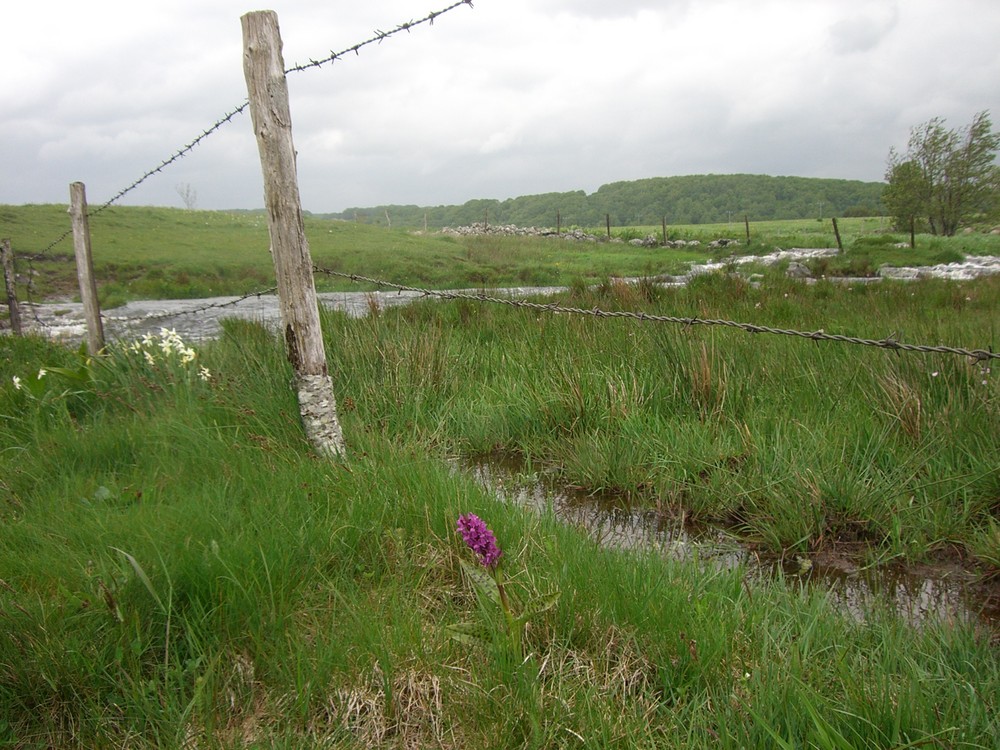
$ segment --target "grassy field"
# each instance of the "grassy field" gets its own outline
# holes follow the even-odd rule
[[[535,238],[457,237],[397,230],[306,217],[306,230],[315,264],[332,270],[432,288],[528,285],[568,285],[579,280],[594,284],[612,276],[634,277],[683,272],[690,263],[722,258],[733,253],[729,250],[640,248],[623,243],[574,243]],[[262,214],[197,211],[163,208],[111,207],[91,220],[92,243],[102,308],[110,308],[132,299],[185,298],[251,293],[274,285],[266,221]],[[839,224],[846,253],[815,268],[819,273],[835,275],[872,275],[880,264],[921,265],[958,260],[965,255],[1000,254],[1000,237],[977,233],[951,238],[919,237],[916,251],[892,246],[908,238],[886,232],[884,219],[841,219]],[[0,237],[11,237],[20,275],[35,272],[33,298],[77,295],[71,236],[50,248],[69,228],[65,206],[35,206],[0,206]],[[831,221],[804,220],[751,223],[751,244],[746,247],[743,223],[668,227],[668,238],[707,241],[723,238],[741,239],[741,253],[767,253],[778,247],[836,247]],[[661,227],[612,228],[613,237],[628,239],[661,234]],[[349,282],[323,277],[317,279],[320,290],[354,289]],[[591,230],[597,236],[605,236],[605,228]]]
[[[961,538],[988,570],[989,535],[997,536],[997,380],[985,387],[963,360],[917,359],[723,334],[589,321],[458,304],[423,304],[357,321],[330,314],[323,320],[351,458],[346,465],[315,459],[303,440],[281,342],[256,324],[231,322],[222,339],[193,353],[167,337],[90,362],[41,340],[0,338],[0,722],[0,741],[9,747],[772,748],[996,747],[1000,734],[1000,651],[974,623],[939,621],[912,630],[887,605],[858,622],[836,610],[825,591],[702,564],[602,549],[580,531],[499,501],[444,459],[455,450],[519,449],[598,486],[609,484],[709,512],[711,496],[757,534],[766,516],[790,515],[769,534],[808,551],[858,527],[873,549],[919,554]],[[877,315],[880,327],[906,299],[922,299],[925,319],[913,332],[957,335],[968,316],[971,335],[997,304],[997,287],[978,282],[953,293],[944,285],[861,292],[856,315]],[[454,529],[459,514],[475,512],[497,533],[509,597],[559,594],[554,606],[529,618],[519,650],[496,606],[464,571],[477,563]],[[722,298],[765,309],[775,321],[833,303],[781,286],[766,296],[710,279],[691,288],[689,302],[708,308]],[[611,286],[587,301],[669,308],[669,300],[641,301]],[[919,415],[905,410],[907,387],[918,390]]]
[[[604,549],[583,531],[503,502],[455,467],[455,457],[512,456],[529,472],[656,511],[668,524],[690,519],[721,525],[760,552],[804,559],[836,553],[870,566],[951,560],[996,596],[1000,564],[1000,386],[995,364],[944,354],[918,354],[707,327],[588,317],[473,303],[426,301],[356,319],[325,312],[322,325],[350,458],[346,464],[316,459],[303,438],[282,341],[257,324],[230,320],[221,339],[194,350],[166,334],[91,359],[37,338],[0,337],[0,660],[0,746],[23,748],[157,747],[728,748],[996,748],[1000,740],[1000,635],[975,619],[933,619],[914,629],[887,602],[854,619],[824,589],[699,561]],[[529,268],[570,288],[558,301],[579,308],[754,322],[758,325],[972,349],[1000,349],[1000,279],[803,285],[771,270],[757,286],[719,273],[674,290],[607,278],[663,272],[686,257],[628,246],[422,236],[344,224],[308,223],[316,262],[407,283],[460,288],[473,266],[500,284]],[[101,245],[122,277],[109,294],[128,296],[161,276],[165,296],[190,285],[267,283],[267,258],[264,222],[253,216],[129,208]],[[458,515],[475,512],[496,532],[508,599],[546,601],[522,626],[506,618],[456,529]],[[995,251],[993,237],[972,235],[903,252],[864,224],[850,237],[846,265]],[[4,234],[15,213],[37,210],[37,251],[58,225],[58,206],[1,211]],[[817,222],[775,227],[755,248],[772,248],[775,236],[806,247]],[[212,241],[212,258],[194,241],[199,221]]]
[[[771,551],[804,553],[844,543],[860,546],[874,558],[920,558],[957,547],[985,562],[1000,560],[996,523],[1000,493],[1000,385],[992,365],[947,355],[894,355],[883,350],[699,327],[693,329],[629,320],[605,320],[461,302],[439,311],[435,304],[405,310],[374,326],[334,316],[326,322],[338,359],[336,379],[351,401],[389,426],[385,429],[467,456],[499,452],[515,456],[571,485],[655,507],[665,516],[710,521],[736,527],[748,539]],[[615,283],[573,290],[563,302],[575,308],[640,311],[655,315],[746,321],[779,329],[820,330],[873,339],[904,331],[907,342],[950,342],[970,348],[996,347],[1000,333],[1000,280],[845,286],[828,283],[809,287],[773,275],[759,288],[721,276],[700,277],[681,290]]]

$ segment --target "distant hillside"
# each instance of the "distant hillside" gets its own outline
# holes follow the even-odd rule
[[[883,183],[827,179],[754,175],[700,175],[654,178],[606,184],[590,195],[580,191],[524,196],[501,201],[489,199],[471,200],[462,205],[429,207],[395,205],[348,209],[340,213],[318,216],[374,224],[387,224],[386,213],[393,226],[441,228],[482,222],[488,215],[489,223],[504,223],[525,226],[555,226],[559,215],[563,226],[601,226],[609,215],[614,226],[659,225],[664,217],[671,224],[717,223],[747,216],[754,221],[784,219],[880,215]]]

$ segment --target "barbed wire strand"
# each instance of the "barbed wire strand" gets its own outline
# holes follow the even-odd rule
[[[250,299],[273,294],[277,292],[277,286],[262,290],[247,293],[240,297],[225,302],[211,303],[193,309],[153,314],[143,317],[140,322],[146,323],[170,319],[181,316],[194,315],[200,314],[211,310],[222,309],[235,306]],[[113,317],[101,315],[107,320],[114,321]]]
[[[413,20],[399,25],[393,30],[386,32],[376,29],[374,36],[339,52],[331,52],[329,56],[320,60],[314,60],[310,59],[308,63],[302,64],[296,64],[285,70],[285,74],[299,72],[312,68],[318,68],[328,63],[332,63],[351,52],[358,54],[361,48],[374,43],[379,43],[392,36],[405,31],[409,32],[413,28],[425,23],[432,25],[436,18],[463,5],[474,7],[472,0],[460,0],[441,10],[432,12],[420,20]]]
[[[108,208],[149,179],[188,154],[203,141],[248,108],[250,100],[246,99],[221,117],[211,126],[126,187],[120,190],[108,200],[93,210],[88,210],[88,217],[93,218]],[[295,73],[314,68],[318,68],[335,61],[353,52],[357,56],[363,47],[382,41],[404,31],[408,32],[414,28],[425,23],[432,25],[437,18],[463,5],[473,7],[473,0],[459,0],[446,8],[431,12],[423,18],[406,22],[387,32],[377,30],[371,38],[355,44],[339,52],[331,52],[330,55],[320,60],[311,60],[306,64],[296,64],[285,70],[285,74]],[[34,256],[29,256],[28,265],[27,298],[30,305],[33,295],[34,265]],[[36,255],[40,258],[73,234],[72,229],[68,229]],[[36,324],[46,325],[35,315]]]
[[[520,299],[492,297],[484,293],[473,293],[457,291],[439,291],[398,284],[379,279],[325,269],[314,265],[314,273],[347,279],[357,283],[368,283],[380,287],[415,293],[428,297],[452,300],[467,300],[549,312],[603,318],[623,318],[647,322],[676,324],[691,327],[696,325],[729,327],[753,334],[766,334],[797,337],[816,341],[829,341],[880,348],[889,350],[948,354],[968,357],[978,362],[993,359],[1000,359],[1000,353],[982,349],[968,349],[956,347],[909,344],[898,341],[894,334],[879,340],[827,333],[822,329],[811,332],[776,328],[729,320],[671,316],[629,311],[606,311],[598,308],[586,309],[563,306],[552,303],[543,304]]]

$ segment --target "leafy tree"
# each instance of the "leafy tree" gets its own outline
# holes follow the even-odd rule
[[[924,213],[926,201],[925,184],[922,171],[918,162],[914,160],[907,160],[891,165],[886,178],[888,183],[883,192],[882,201],[886,209],[894,219],[897,229],[910,232],[910,243],[912,249],[915,245],[916,220]]]
[[[995,162],[1000,143],[1000,133],[994,133],[988,112],[984,111],[977,114],[969,126],[959,130],[947,130],[942,118],[934,118],[912,130],[906,153],[902,155],[894,149],[890,150],[886,179],[888,183],[882,199],[899,224],[911,227],[917,215],[925,216],[933,234],[953,236],[963,221],[978,213],[989,211],[997,205],[997,191],[1000,184],[1000,171]]]

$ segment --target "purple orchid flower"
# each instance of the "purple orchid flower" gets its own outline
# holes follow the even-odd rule
[[[495,568],[502,554],[493,533],[479,517],[474,514],[470,513],[459,516],[457,523],[457,527],[467,545],[479,558],[482,565],[488,568]]]

